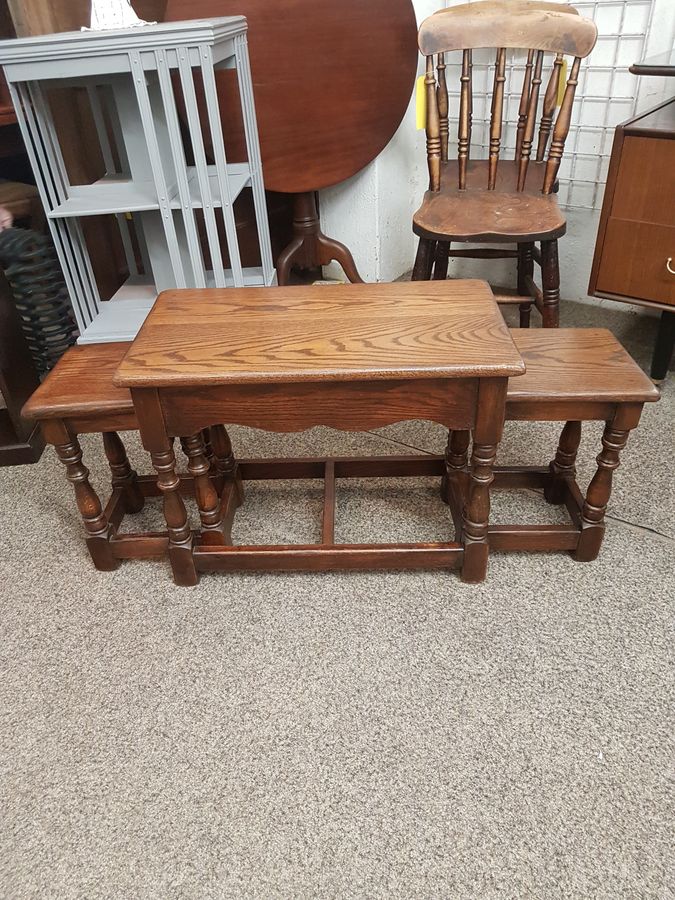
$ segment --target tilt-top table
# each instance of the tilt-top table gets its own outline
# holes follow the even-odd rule
[[[176,584],[195,585],[200,571],[249,569],[460,568],[463,580],[473,582],[485,579],[488,555],[489,494],[497,448],[503,427],[508,379],[526,370],[487,284],[481,281],[250,289],[168,291],[161,294],[116,373],[115,385],[130,387],[144,447],[150,452],[163,496],[169,536],[169,555]],[[316,478],[316,465],[325,466],[325,500],[322,543],[306,545],[229,546],[222,529],[240,498],[233,484],[242,474],[235,470],[220,497],[209,477],[201,430],[224,421],[279,432],[294,432],[321,425],[348,431],[368,430],[410,418],[436,421],[451,430],[474,432],[465,509],[452,511],[460,531],[456,541],[428,544],[335,544],[334,539],[334,478],[424,474],[425,458],[410,470],[409,464],[381,459],[260,461],[246,464],[245,478]],[[193,539],[180,489],[171,437],[186,437],[193,466],[202,533]]]

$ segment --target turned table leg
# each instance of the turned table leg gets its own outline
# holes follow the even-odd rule
[[[121,489],[124,499],[124,510],[129,513],[136,513],[143,509],[145,499],[139,487],[137,474],[130,466],[124,445],[117,432],[103,432],[103,442],[105,453],[112,473],[112,487]]]
[[[89,481],[89,472],[82,460],[82,450],[77,437],[61,422],[57,420],[42,423],[46,440],[55,445],[56,453],[66,469],[66,476],[73,486],[77,506],[85,527],[87,547],[96,568],[102,571],[111,571],[119,567],[120,561],[113,556],[111,541],[111,528],[102,508],[100,500]]]
[[[239,506],[243,501],[243,483],[239,472],[228,432],[223,425],[216,425],[211,427],[211,437],[214,449],[216,470],[222,477],[225,483],[233,478]]]
[[[544,489],[545,500],[552,504],[562,504],[565,499],[567,483],[573,480],[576,474],[576,458],[581,437],[581,421],[568,421],[562,430],[555,458],[549,465],[550,473],[550,478]]]
[[[192,535],[185,506],[180,493],[180,480],[176,470],[176,459],[171,445],[162,450],[151,450],[152,463],[157,473],[157,483],[163,497],[163,509],[169,535],[169,556],[176,584],[189,586],[198,583],[198,578],[192,554]]]
[[[177,472],[172,438],[168,434],[157,390],[152,389],[132,388],[131,392],[138,420],[143,445],[150,454],[153,466],[157,473],[157,485],[163,497],[163,510],[169,536],[168,553],[175,584],[190,586],[197,584],[199,579],[193,556],[193,538],[185,505],[180,492],[180,479]]]
[[[214,450],[211,441],[211,428],[204,428],[201,432],[203,438],[205,455],[212,470],[215,462]]]
[[[589,485],[581,513],[581,533],[576,550],[572,552],[572,557],[578,561],[591,561],[597,558],[605,532],[605,514],[611,493],[614,470],[620,465],[620,453],[625,447],[631,430],[638,425],[642,404],[627,404],[620,407],[612,420],[606,424],[602,438],[602,449],[597,458],[597,469]]]
[[[465,472],[468,464],[468,450],[470,442],[470,431],[449,431],[445,455],[445,471],[442,477],[441,486],[441,497],[446,503],[450,501],[449,496],[450,482],[458,477],[459,473]]]
[[[498,446],[503,430],[507,379],[481,379],[478,395],[477,416],[473,436],[473,443],[468,485],[468,494],[462,517],[462,542],[464,546],[464,555],[461,573],[462,582],[475,583],[485,580],[489,552],[488,535],[490,504],[490,487],[494,479],[494,465]]]
[[[210,477],[210,465],[206,455],[202,431],[196,434],[182,439],[183,449],[188,459],[188,470],[194,480],[195,494],[201,522],[202,532],[202,542],[206,544],[224,544],[225,540],[222,530],[222,520],[219,495],[213,482]]]

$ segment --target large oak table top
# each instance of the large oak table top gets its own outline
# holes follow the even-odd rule
[[[524,373],[525,367],[486,282],[474,280],[441,282],[267,288],[176,290],[161,293],[115,376],[116,385],[131,387],[195,387],[200,385],[282,383],[392,379],[501,378]]]

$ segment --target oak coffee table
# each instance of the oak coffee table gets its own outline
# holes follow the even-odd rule
[[[130,388],[144,447],[150,452],[163,496],[169,539],[169,555],[176,584],[195,585],[201,571],[234,570],[460,568],[463,581],[478,582],[485,578],[488,556],[488,524],[493,466],[503,427],[508,379],[526,371],[486,281],[461,281],[235,289],[170,290],[161,294],[116,373],[114,384]],[[288,433],[322,425],[348,431],[367,430],[408,419],[428,419],[454,430],[474,432],[465,508],[452,511],[458,532],[452,542],[411,544],[338,544],[334,542],[335,478],[433,474],[424,457],[318,460],[258,460],[240,464],[231,479],[326,478],[322,541],[316,544],[231,546],[220,527],[231,511],[223,507],[239,501],[231,484],[218,495],[204,452],[202,429],[224,422]],[[202,532],[193,537],[179,487],[172,437],[188,438],[193,469],[203,474],[194,480]]]

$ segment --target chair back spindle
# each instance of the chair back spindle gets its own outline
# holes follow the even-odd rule
[[[446,67],[444,53],[439,53],[437,57],[437,100],[441,146],[441,161],[448,162],[449,126],[448,116],[449,112],[449,105],[447,85],[445,71]]]
[[[563,99],[555,125],[544,176],[543,193],[548,195],[552,191],[555,183],[564,149],[565,142],[570,128],[572,108],[578,80],[581,58],[575,57],[566,86]]]
[[[534,50],[530,49],[528,52],[521,94],[518,117],[515,156],[517,160],[520,156],[522,145],[522,140],[526,122],[529,103],[534,55]]]
[[[503,113],[504,87],[505,80],[506,52],[505,48],[500,48],[497,52],[495,67],[494,85],[492,103],[490,129],[488,190],[494,190],[495,186],[501,141]]]
[[[536,54],[532,78],[527,116],[524,129],[518,168],[517,191],[523,191],[525,186],[535,128],[540,85],[542,81],[543,51],[539,49]]]
[[[472,94],[472,63],[470,50],[463,50],[460,96],[460,106],[458,136],[458,186],[460,190],[466,189],[466,173],[470,150],[473,99]]]
[[[563,64],[563,55],[559,53],[556,55],[548,84],[544,98],[541,118],[538,144],[536,156],[536,162],[543,161],[552,127],[553,117],[557,101]]]
[[[427,154],[430,190],[436,192],[440,190],[441,159],[441,149],[440,126],[434,70],[433,56],[429,55],[426,61],[426,77],[425,75],[427,113],[426,118],[426,132]]]

